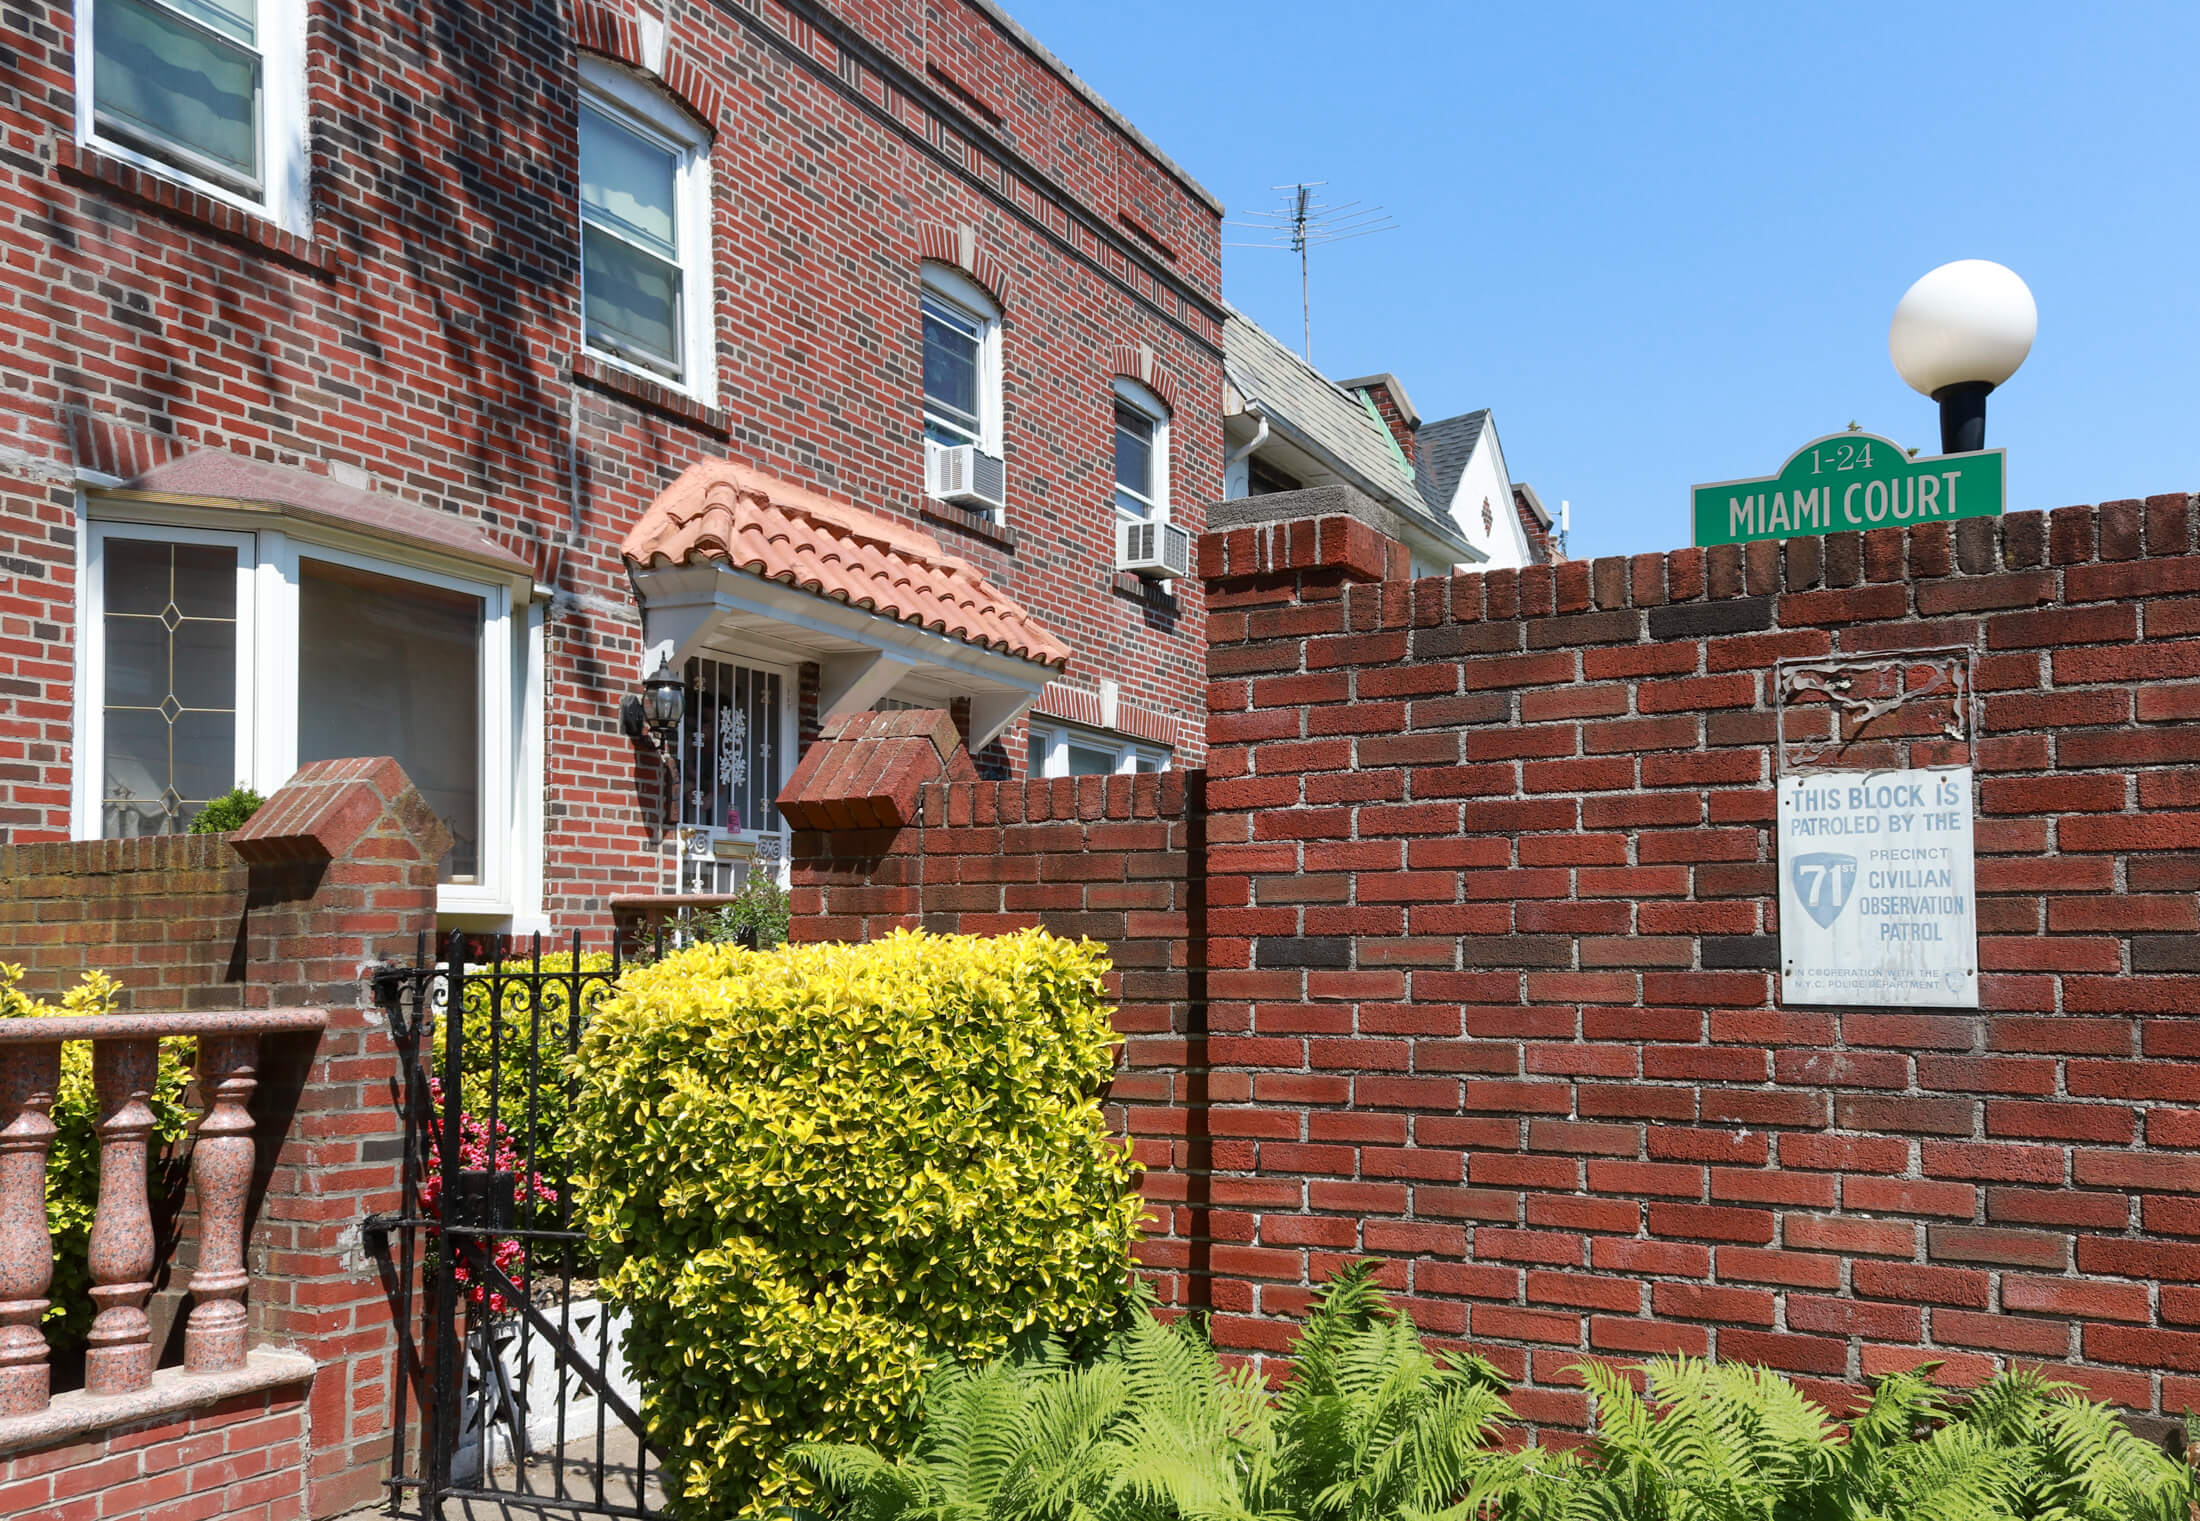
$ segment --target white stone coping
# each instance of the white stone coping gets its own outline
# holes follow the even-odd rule
[[[317,1366],[303,1353],[274,1347],[249,1350],[243,1369],[210,1374],[190,1374],[180,1367],[155,1371],[150,1387],[119,1396],[93,1397],[77,1390],[55,1396],[44,1411],[0,1419],[0,1459],[208,1408],[235,1397],[311,1382]]]

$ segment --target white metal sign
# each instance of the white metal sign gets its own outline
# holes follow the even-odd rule
[[[1777,809],[1783,1003],[1976,1008],[1978,1003],[1971,768],[1951,768],[1789,775],[1779,782]]]

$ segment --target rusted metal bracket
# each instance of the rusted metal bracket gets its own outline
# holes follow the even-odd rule
[[[1782,660],[1774,668],[1781,774],[1843,766],[1845,750],[1858,741],[1929,738],[1966,745],[1972,737],[1974,692],[1969,649],[1949,648],[1887,652],[1879,655]],[[1873,723],[1921,703],[1937,704],[1934,727],[1928,736],[1909,726],[1870,735],[1865,732]],[[1800,717],[1814,709],[1830,710],[1830,733],[1815,733]]]

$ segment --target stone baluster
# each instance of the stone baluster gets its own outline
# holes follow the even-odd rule
[[[252,1120],[247,1105],[256,1085],[257,1037],[250,1034],[220,1034],[199,1038],[198,1083],[206,1109],[198,1127],[190,1165],[199,1213],[199,1262],[188,1284],[193,1301],[185,1332],[185,1368],[192,1373],[210,1373],[241,1368],[245,1363],[247,1314],[244,1303],[249,1280],[244,1259],[244,1212],[255,1161]]]
[[[99,1192],[88,1252],[92,1299],[97,1307],[86,1358],[85,1392],[95,1396],[121,1395],[149,1386],[152,1369],[149,1320],[144,1307],[152,1288],[155,1248],[147,1185],[148,1142],[155,1121],[149,1102],[156,1076],[158,1040],[150,1037],[125,1036],[94,1041],[94,1082],[98,1102],[100,1149]]]
[[[49,1149],[57,1130],[50,1113],[58,1085],[61,1046],[54,1042],[0,1046],[0,1417],[33,1414],[46,1408],[50,1393],[48,1346],[40,1326],[53,1268],[53,1253],[44,1198]]]

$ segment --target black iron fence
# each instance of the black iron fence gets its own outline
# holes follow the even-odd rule
[[[403,1062],[406,1166],[401,1212],[369,1222],[388,1247],[408,1378],[397,1379],[393,1486],[403,1509],[438,1517],[452,1499],[649,1518],[660,1511],[659,1463],[639,1417],[640,1391],[623,1366],[621,1311],[597,1291],[595,1262],[576,1213],[568,1116],[575,1089],[574,1059],[591,1012],[618,979],[626,959],[615,942],[593,949],[577,934],[552,948],[454,936],[437,951],[423,940],[412,966],[386,966],[376,977],[377,995]]]

